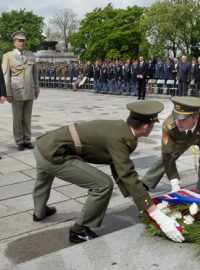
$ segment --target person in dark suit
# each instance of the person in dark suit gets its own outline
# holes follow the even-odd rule
[[[191,67],[190,63],[187,62],[187,58],[186,56],[182,56],[181,61],[181,63],[179,63],[178,68],[177,78],[178,80],[178,95],[181,96],[187,96],[188,94],[188,87],[191,77]]]
[[[154,66],[151,59],[150,59],[147,66],[147,79],[154,79],[155,75],[155,64]]]
[[[138,138],[148,136],[152,130],[155,122],[158,121],[158,113],[164,109],[162,102],[150,100],[150,101],[141,101],[128,104],[127,107],[130,111],[127,121],[121,120],[101,120],[83,121],[51,131],[38,138],[35,147],[35,153],[37,172],[37,178],[33,192],[34,204],[34,208],[33,221],[37,222],[56,213],[56,208],[47,206],[47,202],[50,195],[51,187],[54,177],[58,177],[63,180],[72,183],[88,190],[88,196],[85,204],[75,224],[70,228],[69,241],[75,243],[79,243],[91,240],[97,237],[96,233],[89,228],[101,226],[113,189],[113,181],[110,176],[90,164],[105,164],[110,165],[113,176],[120,190],[125,197],[131,196],[140,211],[147,211],[150,215],[160,226],[161,230],[173,241],[182,242],[184,239],[176,227],[175,221],[163,214],[154,204],[145,187],[140,181],[133,162],[130,158],[130,154],[137,148]]]
[[[199,97],[200,97],[200,57],[199,57],[195,66],[194,69],[193,73],[193,77],[195,81],[196,91],[196,96]]]
[[[6,93],[6,89],[5,82],[3,74],[1,64],[0,67],[0,103],[4,103],[7,95]]]
[[[179,62],[178,58],[176,58],[176,56],[173,60],[172,67],[172,78],[175,82],[177,79],[178,68]]]
[[[142,97],[143,101],[145,99],[146,91],[146,78],[147,66],[144,60],[144,58],[145,57],[141,56],[140,55],[139,60],[137,67],[137,72],[138,88],[138,99],[139,101]]]
[[[2,105],[5,101],[7,94],[6,95],[6,90],[4,78],[1,65],[0,66],[0,103],[2,103]],[[1,155],[0,158],[1,160]]]

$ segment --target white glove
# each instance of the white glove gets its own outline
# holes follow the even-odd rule
[[[172,186],[172,191],[170,192],[176,192],[181,189],[180,186],[180,180],[176,178],[177,179],[174,179],[170,180],[171,188]]]
[[[155,220],[158,225],[159,225],[161,230],[165,233],[167,237],[176,242],[180,242],[184,241],[184,238],[180,232],[180,231],[176,228],[180,226],[177,222],[177,221],[167,216],[163,213],[157,207],[157,209],[150,213],[148,214],[152,217],[151,218]]]

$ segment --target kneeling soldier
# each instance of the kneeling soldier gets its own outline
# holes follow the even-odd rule
[[[200,119],[199,115],[200,103],[200,99],[195,97],[173,97],[172,101],[174,104],[174,108],[171,115],[165,120],[163,124],[162,147],[162,156],[147,172],[142,180],[145,185],[149,188],[155,188],[158,183],[161,179],[165,173],[170,181],[172,188],[172,192],[180,191],[180,179],[178,171],[176,165],[176,160],[187,150],[193,145],[200,146]],[[198,171],[198,177],[199,179],[196,188],[200,194],[200,171]]]

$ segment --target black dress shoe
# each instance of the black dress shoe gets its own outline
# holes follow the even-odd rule
[[[46,206],[45,212],[45,216],[42,218],[38,218],[33,212],[33,221],[37,221],[35,222],[39,221],[42,221],[43,219],[56,213],[56,211],[57,211],[55,207],[52,207]]]
[[[34,147],[32,143],[24,143],[24,147],[28,149],[34,149]]]
[[[85,227],[84,230],[83,230],[79,232],[75,232],[71,229],[70,228],[69,237],[69,241],[73,243],[80,243],[88,241],[93,240],[93,239],[98,237],[98,235],[87,227]]]
[[[17,147],[18,152],[19,151],[23,151],[25,149],[23,144],[18,144]]]

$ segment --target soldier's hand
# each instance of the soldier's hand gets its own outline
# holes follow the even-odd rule
[[[177,223],[177,221],[169,217],[163,213],[162,213],[160,209],[156,208],[157,209],[150,213],[149,214],[153,220],[154,219],[159,226],[162,231],[164,232],[167,237],[176,242],[180,242],[184,241],[184,238],[180,231],[177,228],[181,226]]]
[[[180,190],[181,189],[180,184],[180,180],[176,178],[177,179],[174,179],[170,180],[170,183],[172,188],[171,192],[176,192]]]
[[[39,92],[35,92],[35,99],[37,99],[39,95]]]
[[[6,99],[6,97],[4,96],[0,96],[0,103],[4,103]]]
[[[11,96],[9,96],[6,98],[7,102],[12,103],[13,101],[13,97]]]

